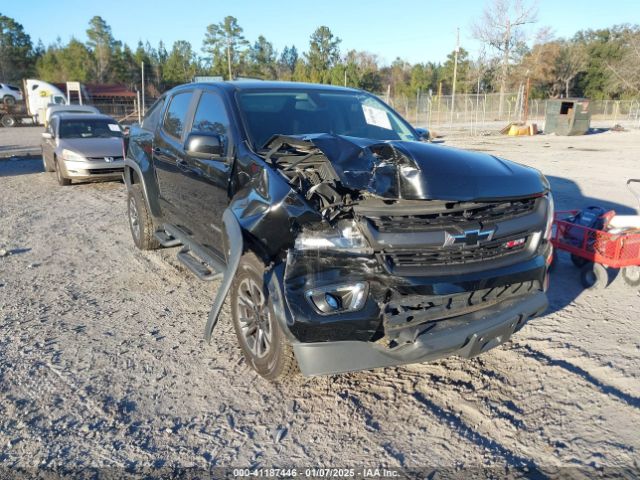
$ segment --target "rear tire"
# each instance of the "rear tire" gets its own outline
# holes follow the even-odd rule
[[[571,254],[571,259],[572,263],[578,268],[581,268],[590,262],[588,260],[582,257],[580,257],[574,254]]]
[[[276,317],[271,299],[264,283],[265,264],[254,254],[249,252],[243,255],[232,283],[230,295],[233,325],[243,354],[248,364],[259,374],[266,379],[272,381],[282,381],[295,375],[298,370],[292,347],[284,334]]]
[[[5,95],[3,99],[3,103],[8,106],[12,106],[16,104],[16,100],[13,96],[9,95]]]
[[[154,235],[155,231],[155,225],[147,207],[143,192],[140,184],[134,184],[127,190],[127,211],[130,229],[134,243],[139,250],[154,250],[160,248],[160,244]]]
[[[595,289],[593,290],[601,289],[607,286],[608,282],[608,274],[606,268],[600,264],[588,262],[582,269],[580,275],[582,285],[587,289]]]
[[[624,280],[627,285],[634,287],[640,286],[640,266],[630,266],[622,268],[621,273]]]
[[[55,167],[56,177],[59,185],[62,186],[67,186],[71,184],[71,180],[63,176],[63,174],[61,170],[58,162],[56,158],[55,163]]]

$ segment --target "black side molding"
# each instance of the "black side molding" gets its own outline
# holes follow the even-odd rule
[[[213,330],[218,320],[220,312],[231,286],[232,281],[236,273],[243,250],[243,237],[239,223],[230,209],[226,209],[223,214],[223,221],[227,237],[227,244],[230,249],[229,256],[227,260],[227,267],[221,284],[218,290],[211,310],[205,328],[204,336],[206,341],[210,343]]]

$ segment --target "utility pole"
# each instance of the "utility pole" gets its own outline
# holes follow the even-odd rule
[[[527,73],[527,77],[526,88],[524,96],[524,122],[526,125],[528,118],[529,95],[530,87],[530,77],[528,76],[529,72],[528,70]]]
[[[452,93],[451,116],[451,122],[453,122],[453,118],[455,107],[455,98],[456,88],[457,74],[458,56],[460,48],[459,39],[459,26],[457,29],[457,35],[456,46],[454,56],[454,69],[453,76]]]
[[[141,91],[142,101],[141,110],[143,116],[145,113],[145,84],[144,65],[144,61],[142,61],[141,64],[141,82],[142,86]]]

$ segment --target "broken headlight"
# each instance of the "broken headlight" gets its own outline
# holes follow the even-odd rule
[[[306,230],[299,234],[295,242],[295,249],[300,251],[319,250],[332,250],[356,253],[372,253],[372,249],[354,221],[342,221],[338,223],[337,227],[330,230]]]

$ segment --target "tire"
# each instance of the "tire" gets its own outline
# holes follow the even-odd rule
[[[59,185],[62,186],[66,186],[71,185],[71,180],[63,176],[62,171],[59,166],[57,159],[55,160],[54,160],[56,176]]]
[[[578,268],[581,268],[590,262],[588,260],[578,256],[574,254],[571,254],[571,260],[574,265]]]
[[[42,159],[43,167],[45,172],[53,172],[54,170],[50,167],[48,165],[45,158],[44,151],[42,153]]]
[[[130,229],[134,243],[139,250],[154,250],[160,248],[160,244],[154,235],[156,229],[153,220],[147,207],[142,188],[140,184],[134,184],[127,190],[127,212]]]
[[[600,264],[588,262],[581,270],[580,277],[582,285],[587,289],[601,289],[607,286],[608,282],[608,274],[606,268]]]
[[[5,95],[3,99],[3,103],[8,106],[12,106],[16,104],[16,100],[13,96],[9,95]]]
[[[640,266],[630,266],[622,268],[621,273],[624,280],[629,286],[636,287],[640,286]]]
[[[16,123],[16,119],[12,116],[7,114],[8,115],[4,115],[0,121],[3,127],[10,128],[15,126],[17,122]]]
[[[276,317],[271,300],[268,295],[264,282],[265,265],[255,254],[248,252],[242,257],[232,284],[230,294],[233,325],[243,354],[248,364],[259,374],[266,379],[272,381],[282,381],[295,375],[298,369],[292,348],[284,334]]]

